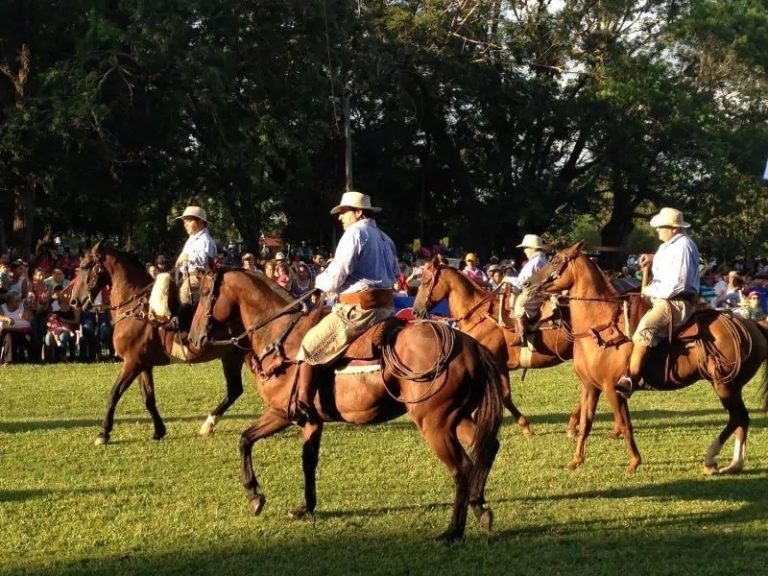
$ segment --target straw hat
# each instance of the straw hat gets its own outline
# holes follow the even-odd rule
[[[275,254],[275,261],[284,261],[286,258],[284,253],[280,251]]]
[[[182,215],[176,218],[177,219],[191,218],[192,217],[197,218],[203,221],[207,224],[209,223],[206,212],[202,207],[196,206],[187,206],[184,211]]]
[[[471,252],[467,253],[464,259],[465,262],[477,262],[477,258],[475,254]]]
[[[489,266],[486,272],[489,274],[497,271],[501,271],[501,267],[497,264],[492,264],[494,265]]]
[[[357,192],[351,191],[349,192],[344,192],[338,205],[333,208],[330,213],[333,215],[340,213],[343,208],[350,208],[375,212],[381,211],[380,207],[371,206],[370,196]]]
[[[650,222],[651,227],[656,228],[662,227],[687,228],[691,225],[684,221],[682,212],[673,208],[666,207],[661,209],[657,215],[653,216]]]
[[[540,236],[532,234],[526,234],[523,239],[521,243],[516,246],[519,248],[530,248],[540,250],[547,249],[545,244]]]

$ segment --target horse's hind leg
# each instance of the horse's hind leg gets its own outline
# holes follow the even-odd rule
[[[308,424],[303,427],[302,432],[304,441],[302,447],[302,465],[304,476],[304,502],[298,507],[289,513],[289,516],[294,519],[300,519],[305,517],[314,513],[317,501],[316,492],[316,471],[319,459],[320,444],[324,425],[320,424]]]
[[[478,520],[485,529],[491,530],[494,517],[493,512],[485,500],[484,493],[490,471],[499,448],[499,441],[495,437],[482,453],[477,456],[471,475],[471,481],[469,497],[469,506]],[[474,438],[476,425],[473,421],[467,419],[461,422],[457,430],[459,439],[464,446],[469,446]]]
[[[432,414],[429,420],[425,419],[415,420],[423,436],[437,456],[447,467],[455,485],[455,495],[453,511],[451,521],[447,530],[441,534],[439,538],[446,541],[452,541],[460,538],[464,535],[469,498],[469,480],[473,465],[470,459],[460,444],[455,432],[450,425],[443,417]]]
[[[207,436],[213,434],[216,426],[222,416],[229,408],[243,393],[242,372],[243,359],[241,353],[233,350],[226,353],[221,359],[226,385],[226,395],[212,412],[211,411],[199,430],[200,436]]]
[[[97,435],[95,441],[95,445],[103,445],[109,442],[114,423],[114,416],[117,405],[121,397],[141,371],[135,366],[129,366],[124,363],[118,376],[111,390],[108,398],[107,409],[102,425],[102,430]]]
[[[580,408],[581,410],[579,428],[574,455],[566,467],[572,471],[583,464],[585,460],[586,446],[593,422],[597,403],[599,396],[599,391],[590,384],[581,384],[581,393]]]
[[[252,446],[257,440],[268,437],[288,427],[291,423],[282,411],[270,409],[263,414],[241,434],[240,444],[241,464],[241,479],[247,495],[251,514],[255,516],[260,514],[266,501],[265,497],[260,492],[258,482],[254,473],[252,462]]]
[[[505,408],[510,412],[526,438],[532,438],[534,434],[527,419],[520,411],[512,401],[511,392],[511,385],[509,376],[503,376],[507,371],[505,367],[502,372],[501,380],[502,392],[502,401]]]
[[[154,431],[153,440],[161,440],[166,434],[166,427],[160,415],[156,405],[153,374],[151,368],[141,372],[140,376],[142,396],[147,410],[151,415],[154,427]]]
[[[750,418],[740,390],[723,390],[721,395],[720,386],[715,385],[722,405],[728,411],[729,419],[724,429],[712,443],[708,449],[703,468],[705,474],[734,474],[740,472],[743,468]],[[725,467],[718,470],[716,458],[728,438],[735,433],[734,447],[732,461]]]

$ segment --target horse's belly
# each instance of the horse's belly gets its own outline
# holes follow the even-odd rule
[[[392,398],[386,391],[381,376],[381,371],[369,374],[355,375],[336,375],[333,387],[333,407],[342,421],[359,424],[374,424],[388,421],[405,413],[405,405]],[[325,409],[326,402],[321,402]]]

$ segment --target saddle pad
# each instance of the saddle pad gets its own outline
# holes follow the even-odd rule
[[[406,322],[396,317],[390,317],[372,326],[360,336],[346,349],[341,358],[353,360],[370,360],[379,358],[379,351],[383,342],[385,342],[391,333],[406,324]]]
[[[703,326],[707,325],[714,321],[721,312],[713,309],[708,309],[704,308],[694,312],[690,319],[673,333],[673,337],[682,340],[690,340],[698,338]]]
[[[351,360],[350,362],[337,366],[334,370],[335,375],[354,375],[375,373],[381,370],[381,366],[380,362],[377,358],[376,360]]]

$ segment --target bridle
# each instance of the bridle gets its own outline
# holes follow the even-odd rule
[[[501,285],[490,291],[474,304],[461,316],[453,319],[457,322],[461,322],[467,319],[482,306],[494,298],[503,286]],[[426,309],[431,309],[435,304],[432,298],[433,292],[437,284],[440,273],[443,269],[449,267],[444,264],[438,264],[432,267],[433,272],[429,282],[425,306]],[[480,322],[484,319],[486,315],[481,315]],[[423,279],[424,273],[421,274]]]

